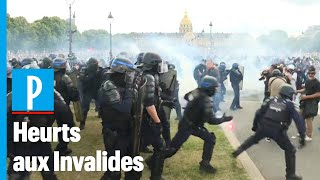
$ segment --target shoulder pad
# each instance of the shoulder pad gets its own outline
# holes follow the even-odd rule
[[[61,80],[68,85],[73,85],[72,81],[70,77],[67,75],[65,74],[63,75]]]
[[[105,104],[112,104],[117,103],[121,101],[121,98],[120,93],[119,93],[117,88],[112,81],[108,80],[102,84],[100,89],[101,101]]]
[[[102,84],[102,88],[103,90],[107,90],[116,89],[117,88],[112,81],[108,80],[106,81]]]
[[[153,99],[155,94],[155,79],[152,75],[148,74],[144,75],[144,76],[146,80],[146,94],[145,98],[149,99]]]
[[[272,101],[276,98],[274,97],[270,97],[266,99],[262,104],[262,106],[265,106],[271,102],[269,101]]]
[[[153,76],[149,74],[146,74],[144,75],[147,81],[147,84],[153,83],[154,84],[155,83],[155,79],[154,76]]]
[[[198,89],[197,89],[195,90],[194,90],[186,94],[185,93],[184,99],[188,101],[191,101],[198,97],[199,97],[200,93]]]

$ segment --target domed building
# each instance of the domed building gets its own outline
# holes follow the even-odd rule
[[[179,33],[187,33],[191,32],[192,34],[193,30],[192,27],[192,23],[189,17],[188,18],[188,14],[186,10],[183,18],[180,23]]]

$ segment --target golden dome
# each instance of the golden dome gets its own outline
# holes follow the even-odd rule
[[[182,20],[181,21],[179,29],[179,32],[182,33],[192,32],[193,31],[192,28],[192,23],[188,16],[187,10],[186,12],[185,10],[185,14]]]
[[[182,19],[180,24],[183,25],[192,25],[192,23],[188,16],[188,12],[186,11],[185,11],[185,15],[184,15],[183,19]]]

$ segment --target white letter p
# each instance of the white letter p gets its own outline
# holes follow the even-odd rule
[[[42,90],[42,84],[41,80],[38,77],[34,76],[27,76],[27,108],[28,110],[32,110],[33,108],[33,99],[37,97],[40,93]],[[33,94],[33,81],[37,82],[36,83],[36,90]]]

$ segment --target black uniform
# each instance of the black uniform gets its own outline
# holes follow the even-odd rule
[[[57,111],[61,112],[56,115],[55,114],[58,127],[62,127],[63,124],[65,124],[70,128],[75,126],[71,109],[69,108],[70,101],[78,101],[79,99],[79,93],[77,89],[73,84],[69,76],[65,74],[63,70],[62,70],[55,72],[54,76],[56,83],[55,88],[61,95],[65,104],[66,105],[62,105],[62,103],[59,103],[59,107],[57,107]],[[62,139],[62,133],[59,133],[59,143],[56,147],[55,150],[60,151],[60,154],[64,155],[67,154],[71,153],[71,151],[68,147],[68,142],[64,142]]]
[[[98,97],[99,109],[102,120],[103,130],[103,136],[105,148],[109,156],[115,156],[115,150],[120,150],[121,154],[121,158],[124,156],[133,156],[133,147],[132,134],[133,126],[132,128],[133,116],[133,104],[136,99],[135,92],[138,90],[133,88],[138,86],[132,86],[124,81],[125,77],[125,73],[113,73],[109,75],[109,80],[104,82],[99,90]],[[116,180],[121,178],[121,172],[115,172],[107,171],[101,179],[102,180]],[[129,180],[133,180],[140,179],[141,175],[141,172],[130,171],[125,173],[125,179]]]
[[[53,152],[51,148],[51,142],[41,142],[40,140],[37,142],[28,142],[24,143],[20,142],[16,143],[13,142],[13,122],[19,122],[19,127],[21,127],[23,122],[28,122],[28,128],[33,127],[50,127],[55,118],[53,115],[12,115],[11,112],[11,97],[11,93],[7,95],[8,101],[7,126],[7,156],[9,157],[10,161],[8,168],[8,176],[10,180],[17,180],[26,179],[30,176],[30,172],[25,171],[17,172],[13,170],[13,158],[16,156],[49,156],[49,159],[47,163],[49,170],[48,172],[42,171],[41,174],[43,179],[56,180],[57,178],[54,172]],[[63,101],[59,95],[55,93],[54,97],[55,109],[55,114],[58,114],[57,110],[60,103]]]
[[[295,109],[292,101],[282,96],[280,97],[273,97],[266,100],[261,107],[256,113],[252,130],[255,131],[255,134],[248,138],[232,155],[237,156],[244,151],[253,145],[258,143],[262,139],[266,137],[272,138],[285,152],[286,167],[286,173],[287,179],[300,179],[295,176],[295,154],[296,150],[290,141],[287,134],[287,130],[291,123],[292,119],[294,120],[298,129],[301,138],[300,143],[304,146],[305,130],[305,123],[304,121]]]
[[[216,137],[214,133],[210,133],[204,126],[204,123],[209,122],[207,123],[216,125],[232,119],[232,117],[228,117],[216,118],[213,111],[213,105],[212,98],[203,90],[198,88],[186,94],[184,98],[188,101],[188,103],[185,109],[183,118],[180,122],[177,134],[174,136],[170,145],[170,148],[172,151],[168,157],[174,155],[180,148],[184,142],[188,139],[190,135],[196,136],[204,140],[203,152],[202,156],[202,160],[200,163],[200,167],[204,167],[204,165],[206,169],[209,165],[211,169],[207,171],[214,173],[215,169],[209,164],[211,160],[212,155],[215,143],[216,143]]]
[[[68,75],[61,71],[58,71],[54,73],[54,78],[56,82],[55,89],[60,93],[67,105],[70,105],[70,101],[78,101],[79,99],[79,94],[78,90],[73,84],[71,79]]]
[[[142,147],[145,147],[149,145],[153,145],[153,154],[150,160],[151,175],[151,179],[160,179],[163,169],[164,161],[164,157],[163,152],[165,148],[163,139],[161,137],[162,125],[154,123],[152,119],[146,110],[144,110],[141,130],[142,138]],[[166,119],[165,113],[162,106],[160,106],[160,100],[161,102],[160,96],[161,90],[157,81],[158,80],[157,75],[152,75],[148,73],[143,75],[147,82],[146,87],[146,96],[144,100],[144,106],[147,107],[155,105],[161,124],[165,118]]]
[[[167,148],[168,147],[171,141],[170,126],[170,119],[171,109],[175,107],[175,101],[177,100],[175,94],[177,84],[176,77],[176,71],[172,69],[168,70],[170,71],[164,73],[160,75],[161,98],[162,101],[160,109],[162,107],[161,111],[164,111],[164,115],[162,115],[162,119],[160,119],[163,127],[162,136],[166,143]]]
[[[80,93],[81,107],[83,115],[83,119],[81,121],[81,126],[80,124],[81,129],[83,129],[85,125],[86,120],[88,111],[89,111],[90,105],[92,99],[97,100],[97,92],[100,86],[101,82],[101,77],[100,75],[102,71],[103,70],[99,69],[92,71],[86,67],[82,67],[80,71],[79,80]]]
[[[163,140],[161,137],[161,131],[162,127],[161,123],[154,123],[155,119],[152,119],[149,113],[146,108],[153,108],[153,105],[157,111],[157,115],[162,122],[166,118],[165,113],[161,105],[161,99],[160,97],[161,93],[161,89],[159,85],[159,70],[163,68],[162,65],[164,64],[160,56],[154,53],[144,53],[138,60],[137,63],[139,63],[141,68],[143,72],[143,77],[146,81],[146,91],[144,101],[144,108],[142,124],[141,128],[142,142],[142,147],[144,147],[151,144],[153,147],[153,154],[150,159],[146,160],[147,163],[151,169],[151,175],[150,179],[154,180],[158,180],[162,179],[161,175],[163,170],[164,160],[164,152],[165,148]]]

